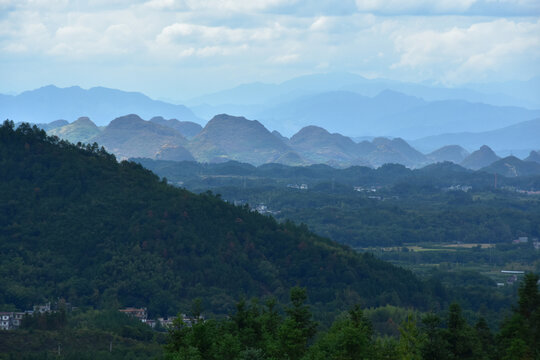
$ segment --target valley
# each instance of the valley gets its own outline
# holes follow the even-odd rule
[[[398,1],[363,0],[331,1],[116,0],[112,1],[0,0],[0,360],[540,360],[540,66],[540,4],[538,0]]]

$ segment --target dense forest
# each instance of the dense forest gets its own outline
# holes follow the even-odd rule
[[[299,285],[309,288],[309,297],[319,318],[327,318],[356,303],[371,306],[390,304],[423,308],[443,308],[450,300],[437,297],[431,289],[434,285],[421,281],[410,272],[381,261],[369,254],[360,254],[310,232],[306,226],[286,222],[281,224],[244,206],[234,206],[209,193],[198,195],[169,185],[138,164],[124,161],[119,164],[113,156],[94,145],[76,145],[48,136],[37,128],[24,124],[15,129],[10,121],[0,127],[0,167],[2,171],[0,191],[0,278],[0,307],[23,310],[48,299],[64,298],[77,306],[93,306],[101,308],[117,308],[123,306],[146,306],[152,316],[174,314],[188,307],[192,299],[200,297],[208,311],[222,313],[229,311],[239,296],[274,296],[283,301],[292,286]]]
[[[340,315],[326,331],[318,332],[309,307],[305,305],[306,295],[304,288],[292,288],[290,296],[290,304],[285,309],[285,317],[275,311],[275,303],[271,302],[261,305],[256,300],[250,303],[243,301],[237,304],[236,313],[224,320],[201,321],[190,327],[177,320],[166,348],[166,358],[171,359],[203,359],[207,360],[236,359],[286,359],[297,360],[334,359],[338,360],[357,359],[425,359],[448,360],[483,359],[520,360],[540,358],[540,344],[537,340],[540,335],[540,297],[537,275],[528,274],[519,288],[519,301],[513,312],[504,322],[499,333],[495,334],[489,329],[484,319],[479,318],[473,326],[464,318],[459,304],[453,302],[442,316],[430,312],[419,316],[411,311],[401,323],[398,337],[385,337],[375,336],[372,323],[358,305]]]
[[[91,310],[42,314],[24,318],[21,329],[4,333],[0,338],[0,359],[127,359],[244,360],[248,359],[299,360],[331,359],[340,360],[356,359],[391,360],[413,359],[424,360],[527,360],[540,358],[540,348],[537,339],[540,334],[540,294],[538,290],[539,276],[529,273],[519,285],[519,299],[498,330],[494,332],[481,316],[470,322],[465,316],[459,303],[453,303],[442,312],[423,312],[389,307],[385,310],[390,316],[385,323],[396,331],[390,335],[380,332],[379,316],[369,309],[356,305],[336,316],[330,326],[323,326],[314,319],[312,308],[308,304],[305,288],[292,287],[288,301],[283,305],[271,297],[264,301],[258,298],[241,299],[227,317],[201,317],[201,301],[194,301],[190,315],[195,321],[186,324],[178,317],[170,328],[153,330],[138,320],[116,311],[104,310]]]
[[[425,242],[443,243],[462,242],[491,243],[508,243],[519,236],[540,237],[540,197],[526,195],[515,190],[540,190],[540,177],[505,178],[500,176],[495,180],[494,175],[465,169],[451,163],[436,164],[417,170],[408,169],[400,165],[388,164],[377,169],[362,167],[335,169],[325,165],[315,165],[307,167],[291,167],[283,165],[271,164],[255,167],[251,165],[232,162],[220,164],[199,164],[188,162],[179,163],[144,159],[136,159],[144,166],[167,178],[171,183],[199,192],[210,189],[228,201],[246,203],[254,207],[263,203],[279,221],[290,219],[298,223],[305,223],[315,233],[354,247],[392,246]],[[307,184],[308,190],[299,190],[286,185]]]
[[[146,158],[133,158],[132,160],[174,182],[180,181],[188,188],[201,186],[210,187],[216,187],[233,186],[238,187],[275,186],[290,183],[306,183],[312,187],[318,184],[329,184],[334,183],[338,188],[340,184],[348,188],[355,186],[392,187],[396,185],[408,184],[413,188],[440,189],[454,185],[468,185],[478,190],[512,187],[526,189],[540,189],[540,176],[530,176],[506,177],[481,171],[474,171],[450,162],[435,163],[418,169],[411,169],[399,164],[388,163],[376,168],[372,168],[364,166],[353,166],[345,168],[335,168],[325,164],[317,164],[306,166],[291,166],[274,163],[265,164],[256,167],[250,164],[233,161],[218,163],[199,163],[191,161],[176,161],[154,160]]]

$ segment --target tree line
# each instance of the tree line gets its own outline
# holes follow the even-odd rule
[[[538,290],[539,275],[528,273],[519,288],[519,300],[511,315],[505,319],[497,333],[492,332],[483,318],[479,318],[473,326],[464,318],[460,304],[452,303],[443,317],[431,312],[417,318],[412,312],[399,326],[399,337],[382,337],[375,334],[371,323],[359,306],[355,306],[347,312],[340,315],[326,331],[319,331],[306,302],[306,290],[295,286],[290,293],[290,303],[285,309],[284,314],[277,313],[275,300],[269,300],[262,305],[256,298],[250,302],[243,300],[237,303],[235,314],[223,319],[200,320],[189,327],[178,319],[170,332],[169,341],[165,348],[167,359],[218,360],[262,359],[313,360],[399,359],[422,360],[492,360],[535,360],[540,358],[540,294]]]

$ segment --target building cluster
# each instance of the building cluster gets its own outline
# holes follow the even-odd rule
[[[155,328],[159,324],[162,328],[167,328],[172,326],[177,317],[173,316],[170,316],[166,318],[160,317],[156,319],[152,319],[148,318],[147,308],[142,308],[126,307],[128,308],[120,309],[119,311],[129,316],[135,317],[143,323],[151,327],[151,328]],[[181,313],[182,321],[185,325],[190,327],[198,320],[204,320],[203,316],[198,319],[182,314]]]
[[[525,190],[517,189],[516,192],[528,195],[540,195],[540,191],[538,190]]]
[[[28,313],[24,312],[0,312],[0,330],[11,330],[19,328],[22,322],[23,317]]]
[[[353,187],[354,191],[360,192],[371,193],[377,192],[377,188],[372,186],[373,187],[365,187],[359,186],[355,186]]]
[[[13,330],[17,329],[21,326],[24,316],[32,316],[35,314],[39,314],[55,312],[59,310],[59,304],[57,303],[52,304],[52,306],[50,302],[38,305],[34,305],[32,310],[26,310],[22,312],[0,312],[0,330]],[[63,306],[67,305],[63,302]]]
[[[540,190],[528,190],[517,188],[514,186],[502,186],[501,189],[504,190],[512,192],[514,192],[526,195],[532,195],[532,196],[536,195],[536,196],[540,195]]]
[[[302,190],[308,190],[308,185],[306,184],[287,184],[287,188],[297,189]]]
[[[467,192],[471,190],[472,188],[472,186],[467,185],[463,185],[457,184],[459,185],[453,185],[443,189],[446,191],[460,191]]]
[[[518,275],[524,275],[525,272],[523,271],[509,270],[501,270],[501,273],[509,276],[506,281],[506,282],[508,285],[512,285],[518,281]],[[503,286],[506,284],[502,283],[497,283],[497,286]]]
[[[260,203],[262,204],[257,205],[253,210],[261,214],[264,214],[275,215],[279,214],[279,211],[271,210],[264,204]]]
[[[525,236],[521,236],[516,239],[512,240],[512,243],[515,244],[525,244],[529,243],[529,237]],[[532,237],[531,242],[535,250],[540,250],[540,242],[538,238],[533,238]]]

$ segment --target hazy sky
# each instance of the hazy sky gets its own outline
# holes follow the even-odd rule
[[[515,79],[525,80],[540,74],[540,0],[318,0],[253,0],[245,1],[223,0],[0,0],[0,93],[14,93],[50,84],[61,86],[79,85],[83,87],[102,86],[143,92],[153,97],[178,100],[254,81],[279,82],[298,75],[323,72],[348,71],[366,76],[458,86],[470,82],[505,81]]]

